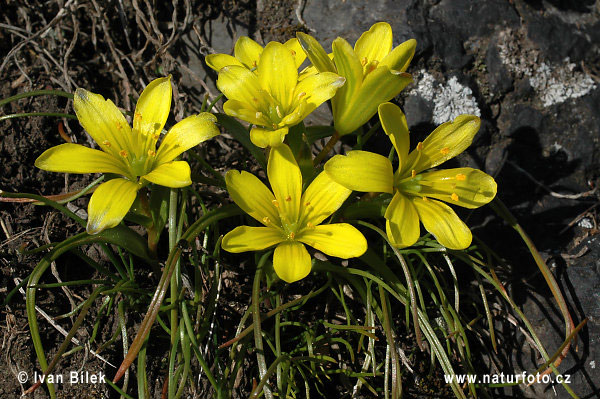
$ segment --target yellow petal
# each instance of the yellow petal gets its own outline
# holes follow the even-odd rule
[[[438,127],[423,141],[420,152],[420,158],[417,150],[413,150],[409,155],[408,160],[404,167],[414,169],[418,173],[424,170],[437,166],[461,153],[471,145],[472,141],[480,126],[480,120],[477,116],[471,115],[460,115],[451,122],[446,122]],[[416,164],[412,165],[416,161]]]
[[[339,107],[334,115],[336,129],[341,136],[352,132],[369,120],[375,113],[379,104],[389,101],[399,94],[402,89],[412,81],[411,75],[404,73],[390,70],[387,66],[380,66],[367,75],[359,89],[352,98],[351,102]]]
[[[308,105],[303,112],[303,115],[301,119],[303,119],[309,114],[323,103],[334,96],[339,89],[343,87],[346,79],[336,74],[329,72],[323,72],[311,75],[299,82],[294,91],[294,98],[295,102],[301,101],[305,101]]]
[[[225,176],[226,185],[230,196],[237,205],[248,214],[258,221],[266,225],[279,225],[280,221],[279,214],[274,202],[275,198],[271,191],[255,176],[245,171],[229,170]]]
[[[251,129],[250,136],[252,143],[259,147],[263,148],[270,147],[276,147],[282,145],[283,141],[289,130],[288,126],[274,130],[257,127],[256,126]]]
[[[245,121],[249,123],[262,126],[270,124],[270,122],[265,116],[262,112],[257,112],[250,104],[246,103],[236,100],[231,99],[226,101],[223,105],[223,109],[226,114]]]
[[[380,62],[390,51],[392,49],[393,39],[391,26],[385,22],[380,22],[374,24],[369,30],[363,33],[356,43],[354,49],[365,69],[367,68],[372,61]]]
[[[294,108],[280,121],[279,125],[284,126],[293,126],[297,124],[301,121],[317,107],[310,105],[305,101],[300,101],[300,104],[293,104]]]
[[[419,217],[415,207],[409,198],[397,192],[388,206],[385,213],[387,234],[390,241],[395,247],[402,248],[413,245],[418,239],[420,235],[420,228]]]
[[[151,182],[165,187],[178,188],[187,186],[191,184],[190,171],[189,164],[185,161],[173,161],[166,163],[160,164],[149,173],[141,177]]]
[[[163,139],[157,152],[156,158],[158,163],[166,163],[176,158],[177,156],[191,148],[219,134],[219,130],[216,125],[216,117],[209,113],[204,112],[199,114],[190,116],[175,124],[167,133]]]
[[[267,168],[267,175],[277,202],[284,225],[288,224],[291,225],[298,221],[302,191],[302,177],[300,169],[290,148],[287,145],[283,144],[277,147],[271,148]]]
[[[333,41],[332,46],[334,56],[334,60],[338,73],[346,79],[344,86],[339,89],[333,103],[334,108],[334,114],[338,112],[335,111],[336,107],[342,107],[350,103],[363,81],[363,68],[361,62],[348,42],[342,38],[338,38]]]
[[[297,38],[293,38],[283,43],[293,56],[297,70],[302,64],[306,58],[306,54],[302,48]]]
[[[231,65],[244,66],[239,60],[232,56],[227,54],[210,54],[205,57],[205,61],[208,66],[214,70],[218,72],[225,66]]]
[[[273,257],[273,263],[274,269],[279,278],[289,283],[297,281],[305,277],[310,273],[311,267],[311,259],[305,247],[302,243],[294,241],[286,241],[288,242],[283,242],[276,247]]]
[[[261,87],[271,94],[271,96],[284,108],[280,111],[284,114],[288,112],[292,101],[292,96],[298,80],[298,73],[294,59],[289,51],[282,43],[275,42],[268,43],[260,57],[257,71],[259,80]]]
[[[345,223],[335,223],[337,224],[319,225],[313,228],[308,228],[302,231],[298,236],[298,240],[322,252],[327,255],[345,259],[360,256],[367,250],[367,241],[361,232],[349,224]]]
[[[497,190],[497,185],[494,179],[487,174],[477,169],[469,168],[455,168],[424,173],[419,175],[421,179],[419,183],[421,187],[419,194],[424,196],[438,199],[468,208],[477,208],[488,203],[495,197]]]
[[[385,157],[381,155],[364,151],[351,151],[345,156],[337,155],[332,158],[325,164],[324,169],[331,179],[348,188],[355,191],[392,193],[393,187],[393,171],[391,162]]]
[[[379,105],[378,112],[381,123],[384,130],[390,139],[394,147],[399,158],[399,164],[401,165],[407,160],[409,148],[409,132],[405,115],[397,105],[387,102]]]
[[[79,88],[75,91],[74,98],[74,109],[81,125],[102,149],[118,157],[121,150],[130,150],[131,146],[131,129],[126,119],[111,100],[106,100],[100,95]]]
[[[263,51],[263,47],[252,39],[246,36],[241,36],[237,41],[234,47],[234,54],[237,59],[248,68],[250,69],[257,68],[259,60]]]
[[[133,128],[143,135],[151,135],[160,134],[166,122],[169,115],[172,97],[171,76],[163,78],[155,79],[144,89],[137,103],[133,120]]]
[[[351,193],[351,190],[337,183],[330,178],[327,173],[321,172],[311,183],[303,194],[301,202],[301,226],[307,223],[311,223],[316,226],[338,209],[339,209]]]
[[[336,72],[335,66],[331,59],[317,40],[311,36],[301,32],[297,32],[297,37],[301,46],[307,55],[311,62],[319,72]]]
[[[54,172],[73,173],[113,173],[123,175],[129,175],[128,169],[121,159],[115,157],[104,152],[86,147],[76,144],[66,143],[51,148],[47,150],[38,157],[35,162],[35,166],[41,169]]]
[[[257,76],[252,72],[246,68],[240,66],[230,65],[222,68],[219,72],[217,82],[217,86],[222,93],[229,99],[236,100],[247,104],[248,108],[254,109],[257,112],[268,107],[269,99],[266,92],[261,89]]]
[[[450,249],[466,249],[471,243],[472,239],[472,235],[469,229],[449,206],[436,200],[429,199],[425,200],[415,196],[412,200],[417,210],[419,217],[427,231],[434,235],[438,242],[442,245]]]
[[[96,234],[105,229],[114,227],[120,223],[131,207],[135,199],[140,186],[136,183],[122,178],[117,178],[101,184],[95,191],[90,200],[88,207],[88,218],[86,230],[90,234]]]
[[[221,244],[222,248],[229,252],[236,253],[251,251],[256,251],[266,249],[283,241],[284,237],[280,231],[276,229],[268,227],[260,227],[238,226],[224,236]]]
[[[384,66],[388,66],[392,70],[404,72],[408,67],[415,53],[416,46],[417,42],[413,38],[402,43],[396,47],[388,54],[382,59],[379,65]]]

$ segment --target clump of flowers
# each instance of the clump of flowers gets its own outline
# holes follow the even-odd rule
[[[34,166],[47,171],[70,173],[109,173],[121,176],[102,183],[93,193],[88,206],[87,233],[95,234],[120,223],[131,207],[140,189],[150,183],[173,188],[183,187],[191,184],[189,163],[175,160],[183,152],[219,134],[214,115],[206,113],[190,116],[175,124],[164,136],[158,148],[157,143],[169,115],[172,96],[170,77],[155,79],[143,91],[137,103],[133,119],[133,129],[123,115],[111,100],[105,100],[101,95],[92,93],[84,89],[77,89],[74,96],[74,107],[79,122],[99,146],[99,150],[72,143],[67,143],[50,148],[38,157]]]
[[[469,329],[482,318],[460,313],[458,279],[450,257],[463,261],[507,297],[499,279],[488,275],[475,255],[447,251],[421,237],[421,225],[446,249],[468,249],[474,237],[450,205],[476,209],[495,199],[497,188],[494,178],[480,170],[468,167],[436,169],[469,148],[481,124],[475,115],[461,115],[441,125],[410,151],[410,134],[404,113],[390,101],[413,80],[407,69],[415,53],[416,41],[411,39],[394,47],[391,26],[381,21],[362,34],[353,47],[343,37],[333,40],[331,55],[311,36],[303,33],[285,43],[271,42],[264,47],[246,36],[236,40],[234,55],[214,54],[205,57],[209,67],[218,72],[217,86],[227,99],[222,106],[225,113],[248,123],[248,128],[222,114],[218,117],[265,169],[269,187],[258,176],[243,170],[228,170],[224,177],[204,161],[199,160],[214,177],[203,180],[226,189],[234,205],[207,201],[195,190],[161,190],[154,186],[150,196],[141,189],[151,184],[177,189],[192,184],[189,164],[179,159],[180,154],[219,134],[215,115],[205,112],[183,119],[163,134],[172,101],[171,77],[155,79],[142,91],[131,124],[113,102],[81,88],[74,92],[74,108],[79,122],[99,146],[98,150],[69,142],[46,150],[34,163],[39,169],[68,173],[105,173],[108,179],[96,188],[88,204],[87,231],[52,248],[28,279],[28,311],[34,346],[44,373],[50,373],[56,362],[47,367],[36,324],[35,295],[40,277],[61,252],[92,243],[107,243],[118,247],[119,260],[108,245],[102,247],[119,273],[102,280],[93,295],[112,295],[108,307],[117,301],[114,296],[142,292],[141,299],[150,298],[149,309],[113,381],[121,379],[145,343],[158,315],[168,310],[168,324],[158,319],[171,336],[168,374],[163,394],[173,398],[183,395],[193,362],[197,361],[219,397],[230,397],[245,353],[252,352],[243,337],[252,330],[260,380],[250,396],[272,396],[269,379],[277,380],[277,397],[300,396],[297,385],[312,391],[302,367],[320,382],[332,375],[333,368],[315,366],[323,361],[335,363],[335,346],[352,350],[351,343],[355,338],[360,352],[368,336],[367,362],[352,372],[354,360],[339,362],[343,375],[361,382],[372,361],[373,376],[392,382],[392,397],[400,397],[398,371],[401,366],[396,347],[392,301],[405,308],[407,323],[411,314],[417,345],[427,340],[432,358],[451,376],[454,356],[468,352],[468,337],[462,323],[470,320]],[[210,355],[220,362],[211,368],[199,350],[201,338],[217,343],[222,335],[208,336],[208,322],[216,310],[221,276],[221,249],[234,253],[265,251],[258,259],[249,311],[240,322],[237,336],[218,348],[236,343],[228,359],[234,362],[223,367],[217,351]],[[358,149],[332,157],[320,168],[338,138],[360,130],[376,112],[393,149],[389,157]],[[346,319],[332,324],[318,318],[313,323],[292,322],[291,313],[322,292],[329,292],[326,307]],[[313,269],[328,276],[323,286],[282,304],[284,296],[296,296],[295,288],[273,283],[269,273],[266,293],[261,286],[271,253],[274,273],[287,284],[306,278]],[[120,248],[162,268],[160,280],[152,297],[135,283],[134,257],[125,258]],[[305,127],[301,121],[330,99],[334,126]],[[439,260],[441,251],[453,273],[454,307],[445,291],[449,286],[426,258]],[[220,220],[245,214],[253,219],[221,236]],[[375,359],[376,319],[381,322],[387,345],[385,358]],[[164,264],[158,262],[160,231],[169,225],[169,254]],[[118,226],[125,217],[146,227],[147,238],[126,226]],[[371,216],[372,203],[377,205],[377,217],[383,216],[386,227],[359,221]],[[344,262],[312,258],[308,246],[329,257],[355,260]],[[366,135],[358,135],[355,148],[361,148],[380,125],[375,123]],[[140,357],[139,393],[148,393],[143,374],[144,359]],[[493,322],[481,283],[485,311],[493,340]],[[369,252],[367,238],[347,220],[372,231]],[[312,143],[331,136],[315,158]],[[269,368],[266,364],[265,336],[272,350],[268,357],[276,359]],[[62,209],[48,198],[29,195],[31,199]],[[216,279],[207,296],[203,288],[210,274]],[[261,321],[275,315],[274,327],[261,328]],[[351,307],[344,301],[348,291],[356,293]],[[241,329],[252,312],[253,328]],[[354,339],[337,336],[345,331],[357,333]],[[359,314],[352,309],[359,300],[365,300]],[[357,201],[352,191],[369,193]],[[329,307],[329,300],[337,298],[341,306]],[[397,251],[416,244],[430,247]],[[189,211],[188,204],[200,204],[202,209]],[[182,267],[186,261],[194,266],[193,273]],[[170,290],[170,305],[160,306]],[[307,57],[313,64],[298,71]],[[452,385],[458,397],[464,387]],[[205,318],[191,321],[205,310]],[[436,323],[441,314],[446,323]],[[457,340],[439,339],[456,335]],[[109,286],[114,279],[120,288]],[[101,275],[106,269],[95,267]],[[397,272],[400,266],[404,279]]]
[[[472,240],[471,231],[444,201],[467,208],[476,208],[488,203],[496,196],[497,186],[493,178],[480,170],[471,168],[459,168],[428,171],[456,156],[469,147],[480,126],[479,118],[472,115],[460,115],[452,122],[444,123],[434,130],[423,142],[419,142],[414,150],[409,153],[409,133],[405,117],[399,107],[389,102],[379,105],[379,116],[383,127],[395,148],[400,164],[395,173],[389,159],[378,154],[364,151],[351,151],[346,156],[336,155],[325,164],[325,171],[333,180],[352,190],[394,194],[385,213],[387,235],[394,245],[401,248],[413,245],[420,236],[419,221],[444,246],[451,249],[463,249],[468,247]]]
[[[328,255],[346,259],[362,255],[367,249],[366,239],[356,228],[346,223],[320,224],[329,216],[338,209],[349,196],[352,191],[330,179],[326,173],[320,173],[302,194],[302,175],[290,148],[285,144],[271,149],[268,162],[267,172],[272,192],[255,176],[247,172],[229,171],[226,176],[227,188],[231,197],[239,207],[263,225],[262,227],[239,226],[224,236],[221,247],[230,252],[257,251],[276,246],[273,258],[273,264],[276,274],[283,280],[289,283],[299,280],[307,276],[311,269],[311,258],[306,249],[304,243]]]

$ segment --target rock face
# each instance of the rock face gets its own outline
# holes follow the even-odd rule
[[[405,111],[412,134],[419,136],[462,113],[470,113],[482,117],[482,127],[473,147],[459,161],[485,170],[496,177],[500,194],[539,248],[556,267],[555,272],[567,294],[576,322],[588,317],[588,324],[580,335],[580,352],[571,352],[560,368],[560,372],[572,374],[572,389],[583,398],[600,395],[600,358],[596,348],[600,339],[599,298],[600,254],[595,210],[589,213],[585,227],[570,223],[598,201],[597,194],[579,195],[596,187],[600,170],[600,2],[592,0],[571,1],[559,0],[339,0],[272,1],[258,0],[255,14],[239,18],[225,11],[217,18],[211,18],[204,30],[212,33],[204,48],[192,34],[189,38],[190,46],[206,50],[229,51],[238,35],[249,35],[260,41],[287,40],[299,29],[311,33],[328,49],[335,37],[342,36],[352,43],[375,22],[386,21],[393,27],[394,46],[412,37],[418,41],[417,53],[408,71],[414,75],[414,82],[397,99]],[[524,299],[522,306],[527,310],[549,351],[556,350],[565,337],[553,301],[539,301],[547,292]],[[216,75],[202,66],[201,59],[191,56],[190,67],[200,77]],[[525,395],[543,397],[554,394],[548,385],[526,390]],[[584,256],[564,261],[560,254],[576,254],[585,244],[591,248]],[[316,122],[327,122],[327,112],[315,115]],[[556,386],[557,397],[570,397],[562,387]],[[519,262],[530,263],[525,254],[515,261],[520,271]],[[535,280],[542,293],[545,282]],[[525,278],[518,271],[513,279]]]
[[[600,396],[600,355],[597,348],[600,337],[600,269],[597,230],[573,227],[559,234],[574,218],[598,200],[596,195],[576,196],[594,188],[598,181],[600,146],[600,4],[594,1],[450,0],[413,1],[409,0],[307,0],[301,14],[308,30],[328,49],[335,37],[342,36],[352,43],[376,21],[385,21],[391,24],[394,34],[394,46],[412,37],[418,41],[417,53],[408,71],[414,75],[414,83],[405,90],[398,99],[404,110],[411,130],[419,134],[462,113],[470,113],[482,117],[482,128],[468,157],[459,160],[482,168],[495,175],[499,186],[499,194],[550,261],[561,258],[560,254],[576,254],[586,244],[590,249],[584,257],[555,263],[561,286],[565,290],[576,322],[588,318],[587,326],[580,335],[579,352],[572,351],[559,369],[565,374],[571,374],[571,388],[582,397]],[[553,301],[536,299],[536,293],[522,302],[550,352],[556,350],[564,339],[564,331]],[[561,386],[541,385],[519,393],[533,397],[546,397],[556,391],[557,397],[571,397]],[[535,282],[541,290],[544,284],[542,280]]]

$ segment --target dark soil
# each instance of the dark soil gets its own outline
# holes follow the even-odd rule
[[[328,50],[332,40],[341,35],[352,43],[377,20],[392,24],[395,45],[410,38],[418,39],[417,53],[408,71],[414,74],[416,82],[399,97],[414,137],[425,136],[439,123],[435,117],[456,112],[479,112],[483,124],[474,146],[455,163],[480,167],[496,177],[500,196],[532,238],[565,292],[575,323],[589,319],[578,340],[578,351],[572,348],[559,370],[572,376],[572,389],[583,398],[600,396],[600,283],[600,252],[597,184],[600,176],[600,1],[411,0],[201,1],[168,2],[7,0],[0,11],[0,99],[31,90],[56,89],[72,92],[78,86],[102,94],[124,108],[132,110],[145,82],[172,73],[174,82],[174,121],[199,110],[206,95],[216,99],[215,74],[201,61],[209,52],[230,52],[237,37],[245,34],[261,41],[290,39],[297,30],[312,33]],[[58,118],[34,117],[0,121],[0,190],[48,195],[68,192],[87,186],[95,176],[46,173],[33,167],[34,160],[47,148],[62,143]],[[503,275],[512,296],[525,311],[551,354],[564,341],[564,328],[556,306],[529,253],[513,231],[486,209],[467,215],[474,232],[513,265]],[[0,202],[0,300],[31,272],[42,255],[24,255],[21,251],[63,239],[83,229],[59,213],[40,206]],[[19,385],[16,375],[21,370],[40,370],[29,335],[23,295],[19,293],[0,312],[1,337],[0,398],[17,398],[30,384]],[[243,309],[235,302],[248,303],[252,270],[236,264],[234,256],[226,266],[226,281],[221,295],[223,339],[232,336]],[[210,164],[220,172],[253,164],[248,154],[227,133],[201,148]],[[451,397],[440,375],[427,376],[428,367],[415,367],[415,376],[403,371],[407,397]],[[541,363],[526,342],[506,336],[501,349],[507,374],[520,369],[534,370]],[[2,114],[25,112],[72,112],[71,104],[61,97],[44,96],[16,101],[2,108]],[[149,349],[148,379],[154,397],[160,397],[166,371],[167,342],[156,340]],[[76,370],[114,374],[114,369],[82,350],[63,359],[56,372]],[[107,385],[60,385],[59,397],[99,398],[119,396]],[[64,281],[94,277],[75,256],[65,256],[57,263],[55,275]],[[37,305],[50,315],[64,314],[72,306],[61,290],[44,290]],[[568,395],[561,386],[536,385],[529,388],[505,388],[494,393],[495,397]],[[42,340],[50,358],[63,340],[61,333],[39,317]],[[92,144],[75,120],[62,120],[72,141]],[[112,316],[102,323],[99,342],[107,341],[118,328],[118,321]],[[101,355],[117,366],[123,357],[119,340]],[[145,309],[127,316],[128,336],[134,336]],[[142,283],[153,288],[158,278],[148,270],[138,270]],[[252,388],[250,377],[241,380],[238,392],[242,398]],[[85,323],[76,337],[84,342],[92,330]],[[208,387],[199,386],[189,397],[207,397]],[[72,210],[85,212],[87,199],[79,199]],[[410,354],[413,337],[405,337],[402,348]],[[387,143],[375,141],[372,149],[384,153]],[[209,190],[213,199],[226,194],[198,185],[199,190]],[[74,287],[73,293],[85,299],[90,291]],[[52,273],[46,273],[44,282],[57,282]],[[67,330],[73,320],[56,321]],[[41,387],[32,397],[48,397]],[[420,355],[418,364],[428,364],[428,356]]]

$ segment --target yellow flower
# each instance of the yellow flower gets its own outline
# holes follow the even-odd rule
[[[469,147],[480,125],[479,117],[469,115],[460,115],[452,122],[444,123],[434,130],[424,141],[417,144],[416,149],[409,153],[409,134],[405,117],[399,107],[390,103],[383,103],[378,108],[380,120],[398,155],[400,165],[395,173],[387,157],[364,151],[351,151],[346,156],[336,155],[325,164],[325,171],[335,181],[352,190],[394,194],[385,214],[387,234],[391,242],[398,247],[412,246],[418,239],[420,234],[419,219],[430,233],[444,246],[451,249],[463,249],[469,246],[472,240],[472,235],[469,229],[449,206],[439,200],[471,209],[479,207],[491,201],[496,194],[497,186],[493,178],[480,170],[466,167],[445,170],[425,171],[437,166],[459,154]]]
[[[236,42],[234,49],[234,56],[226,54],[211,54],[205,57],[205,61],[209,67],[218,72],[224,67],[231,65],[243,66],[253,71],[256,71],[259,63],[260,57],[264,49],[260,44],[246,36],[242,36]],[[302,49],[297,39],[293,38],[283,44],[293,58],[297,70],[306,59],[306,55]]]
[[[379,104],[391,100],[407,85],[412,81],[411,75],[404,72],[407,68],[414,55],[416,44],[414,39],[409,40],[392,49],[393,43],[392,31],[390,25],[384,22],[380,22],[373,25],[368,31],[363,33],[356,43],[353,49],[349,43],[342,38],[335,39],[332,44],[333,54],[333,60],[312,36],[302,33],[297,33],[300,44],[307,54],[314,67],[320,72],[335,72],[346,79],[346,84],[340,88],[332,99],[332,108],[336,132],[341,136],[351,133],[369,120],[375,113]]]
[[[94,234],[119,224],[132,205],[139,189],[149,182],[164,186],[176,188],[191,185],[190,168],[187,162],[173,160],[180,154],[202,142],[219,134],[213,115],[206,113],[191,116],[174,125],[164,136],[158,149],[156,145],[169,114],[172,95],[170,77],[153,80],[143,91],[137,103],[133,119],[133,129],[112,101],[80,88],[74,93],[74,108],[79,122],[100,147],[102,151],[75,144],[67,143],[48,149],[34,162],[38,168],[54,172],[75,173],[110,173],[122,176],[103,183],[93,193],[88,206],[87,233]]]
[[[225,250],[235,253],[262,250],[276,245],[273,258],[273,265],[276,273],[283,280],[289,283],[299,280],[307,276],[311,269],[311,258],[303,244],[311,246],[327,255],[346,259],[361,256],[367,249],[366,239],[356,228],[346,223],[319,224],[339,208],[350,194],[350,190],[334,182],[324,173],[319,174],[303,193],[301,172],[290,148],[284,144],[271,149],[267,169],[267,174],[273,193],[255,176],[245,171],[239,172],[231,169],[226,175],[226,181],[229,194],[238,206],[264,226],[260,227],[239,226],[224,236],[222,246]]]
[[[295,60],[287,47],[279,42],[269,42],[259,57],[256,72],[253,72],[244,65],[225,65],[219,71],[217,86],[228,98],[223,107],[228,115],[236,117],[254,125],[250,133],[250,137],[253,143],[262,148],[281,145],[290,127],[299,123],[316,108],[334,95],[337,89],[344,84],[344,79],[331,72],[313,74],[300,80]]]

